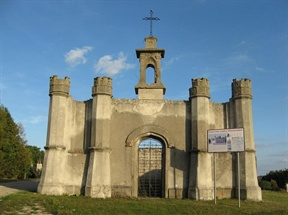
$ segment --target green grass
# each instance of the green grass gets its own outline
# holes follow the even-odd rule
[[[42,206],[46,212],[53,214],[104,214],[123,214],[127,215],[132,214],[155,214],[159,215],[178,214],[204,214],[215,215],[219,214],[223,215],[236,214],[288,214],[288,193],[268,191],[263,191],[263,202],[241,201],[241,207],[239,208],[237,199],[230,199],[218,200],[216,206],[213,201],[195,201],[186,199],[182,200],[162,199],[124,199],[119,198],[105,199],[94,199],[82,196],[47,196],[29,192],[21,192],[0,198],[0,214],[16,214],[23,209],[24,206],[31,206],[31,210],[36,205]]]

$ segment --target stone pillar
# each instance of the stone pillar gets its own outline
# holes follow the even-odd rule
[[[192,199],[199,200],[210,200],[214,198],[213,180],[212,167],[212,154],[207,152],[207,131],[209,128],[209,106],[210,92],[209,81],[204,78],[199,79],[192,79],[192,88],[190,88],[191,119],[191,136],[192,146],[190,160],[189,188],[188,197]]]
[[[240,153],[240,162],[241,170],[240,174],[241,198],[250,200],[261,201],[262,199],[262,195],[260,187],[258,185],[256,163],[256,153],[254,139],[253,121],[252,112],[252,99],[251,80],[247,79],[242,79],[240,80],[234,79],[232,85],[232,100],[234,104],[234,123],[235,128],[244,128],[245,146],[245,152]]]
[[[56,76],[50,77],[50,90],[49,94],[50,98],[49,114],[48,123],[47,137],[45,149],[46,150],[44,160],[41,178],[38,188],[38,192],[43,194],[56,195],[61,195],[65,193],[64,182],[65,184],[65,155],[64,155],[66,147],[65,144],[65,124],[67,116],[67,108],[69,96],[70,83],[70,79],[66,76],[65,79],[60,79]]]
[[[92,133],[91,141],[89,166],[88,171],[85,191],[85,195],[94,198],[107,198],[111,197],[110,157],[110,127],[111,111],[112,83],[112,79],[108,77],[98,77],[94,79],[94,85],[92,88],[92,95],[93,99],[92,110],[92,128],[91,135]]]

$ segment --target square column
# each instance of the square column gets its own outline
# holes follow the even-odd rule
[[[91,140],[89,165],[88,170],[85,191],[85,196],[89,196],[93,198],[110,198],[111,196],[110,156],[111,149],[110,148],[110,132],[111,108],[112,86],[112,79],[107,77],[98,77],[94,79],[94,85],[92,89],[93,102],[92,107],[92,130],[91,132],[92,136]]]

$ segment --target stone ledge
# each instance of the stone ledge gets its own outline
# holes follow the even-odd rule
[[[90,152],[91,151],[106,152],[110,152],[113,150],[111,148],[103,147],[89,147]]]
[[[60,150],[64,150],[67,148],[63,145],[51,145],[49,146],[45,146],[44,149],[47,150],[53,149]]]
[[[75,154],[85,154],[85,150],[81,149],[72,149],[68,151],[68,153]]]

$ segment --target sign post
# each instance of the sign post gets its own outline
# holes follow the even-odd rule
[[[214,159],[214,203],[217,204],[217,203],[216,196],[217,198],[216,189],[216,157],[215,153],[213,153]]]
[[[237,165],[238,175],[237,173],[238,177],[237,175],[238,181],[238,206],[240,209],[240,165],[239,152],[237,152]]]
[[[216,205],[216,157],[215,153],[232,152],[237,152],[237,168],[238,174],[237,172],[238,194],[238,205],[240,208],[240,165],[239,152],[241,152],[245,151],[244,134],[244,129],[242,128],[237,128],[233,129],[218,129],[208,130],[207,132],[207,136],[208,152],[209,152],[213,153],[214,159],[214,201]]]

